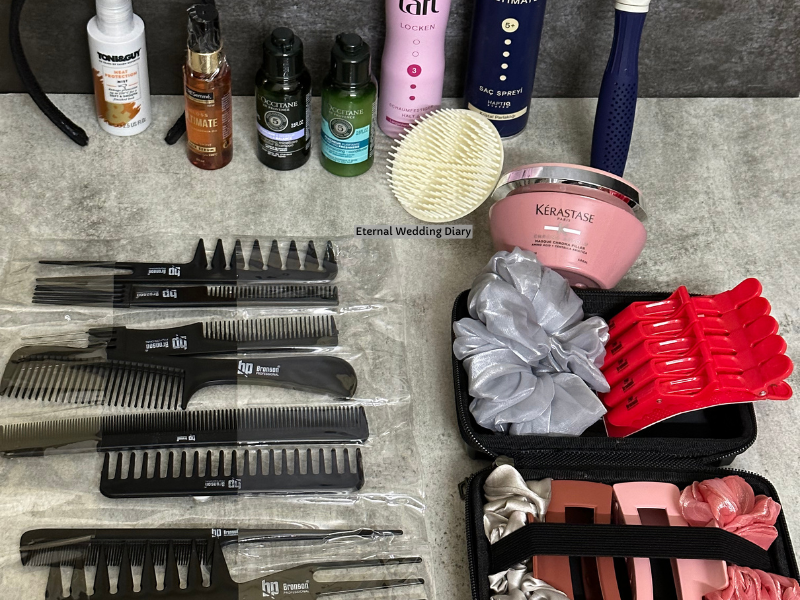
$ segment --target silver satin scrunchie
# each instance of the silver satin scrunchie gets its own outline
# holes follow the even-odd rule
[[[535,522],[543,522],[551,497],[551,479],[526,482],[518,471],[510,465],[500,465],[493,470],[484,483],[484,495],[488,501],[484,506],[484,527],[486,536],[492,544],[528,524],[528,514],[532,515]],[[490,589],[494,592],[491,600],[566,600],[567,596],[543,581],[534,578],[525,564],[518,564],[507,570],[489,576]]]
[[[474,398],[469,409],[479,425],[490,430],[517,435],[535,434],[579,435],[606,413],[605,408],[591,389],[605,393],[610,388],[599,368],[603,363],[608,335],[608,325],[598,316],[583,320],[582,302],[559,274],[540,264],[534,253],[517,248],[512,252],[497,252],[473,283],[468,300],[470,317],[454,323],[455,340],[452,348],[457,358],[463,361],[468,374],[470,395]]]

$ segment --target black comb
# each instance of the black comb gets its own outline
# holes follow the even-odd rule
[[[328,240],[322,260],[318,258],[313,241],[308,242],[305,259],[301,261],[295,240],[291,241],[285,265],[281,258],[277,240],[272,241],[271,248],[265,263],[258,239],[253,244],[249,258],[245,259],[241,241],[237,240],[230,261],[227,261],[222,241],[218,239],[210,264],[207,259],[204,242],[200,238],[192,261],[182,264],[166,263],[117,262],[58,260],[42,260],[39,264],[112,269],[129,271],[128,273],[112,275],[115,283],[147,283],[153,285],[213,284],[251,282],[332,282],[339,271],[332,243]],[[101,276],[72,276],[68,277],[51,277],[37,279],[37,283],[70,284],[75,285],[107,282],[109,278]]]
[[[327,406],[323,407],[265,407],[241,409],[205,410],[167,413],[163,412],[65,419],[14,424],[0,426],[0,452],[14,456],[37,456],[47,454],[94,451],[113,451],[268,444],[363,443],[368,439],[369,431],[365,409],[360,406]]]
[[[0,394],[13,398],[56,402],[115,406],[148,409],[185,409],[192,395],[205,386],[239,384],[276,386],[348,398],[354,395],[357,384],[356,373],[347,361],[333,356],[292,356],[276,358],[217,358],[207,352],[213,352],[225,356],[241,343],[223,339],[202,341],[208,351],[193,357],[191,348],[182,349],[183,340],[178,335],[177,348],[173,349],[174,330],[166,330],[169,336],[163,337],[164,330],[137,330],[119,327],[89,330],[87,347],[55,346],[29,346],[16,350],[9,359],[0,382]],[[251,338],[240,342],[249,350],[269,349],[275,340],[253,340],[257,330],[247,331]],[[155,345],[169,339],[170,348],[147,347],[149,341]],[[200,334],[200,325],[195,325],[196,334]],[[152,331],[159,335],[148,338]]]
[[[338,540],[379,540],[403,535],[403,530],[373,529],[364,528],[351,530],[295,529],[241,529],[237,527],[217,527],[208,529],[194,528],[164,528],[154,529],[138,528],[116,529],[38,529],[24,532],[20,540],[20,558],[23,566],[48,566],[52,567],[81,565],[97,556],[100,547],[111,548],[111,553],[117,553],[123,544],[129,545],[133,556],[142,556],[141,550],[147,544],[167,547],[171,542],[175,548],[179,548],[178,556],[188,556],[191,543],[208,546],[215,539],[223,547],[235,544],[296,542],[303,543],[321,542],[325,543]]]
[[[93,328],[87,331],[88,344],[103,343],[119,352],[133,354],[183,356],[220,355],[249,352],[302,349],[312,347],[332,347],[338,345],[338,330],[333,315],[249,319],[214,320],[165,329],[131,329],[124,327]]]
[[[134,546],[127,544],[115,547],[102,545],[82,564],[73,569],[68,595],[64,596],[60,566],[50,568],[45,598],[50,600],[121,600],[163,598],[170,600],[189,597],[205,600],[259,600],[289,596],[296,600],[316,600],[319,596],[424,584],[424,579],[414,577],[355,581],[351,580],[317,581],[314,576],[318,571],[393,567],[421,563],[421,557],[407,557],[353,561],[335,561],[304,564],[242,583],[236,583],[231,576],[219,541],[215,539],[208,543],[191,540],[188,544],[160,543],[147,542]],[[112,594],[109,578],[109,566],[119,568],[116,593]],[[91,591],[87,584],[86,567],[97,567]],[[141,567],[141,574],[137,591],[135,591],[132,567]],[[159,589],[156,578],[156,567],[164,567],[163,587]],[[184,567],[186,575],[182,582],[179,567]],[[208,583],[204,582],[204,570],[208,575]]]
[[[42,283],[35,286],[32,302],[36,304],[93,306],[98,305],[119,308],[190,308],[256,306],[267,305],[271,307],[328,307],[339,305],[338,288],[328,285],[294,284],[264,284],[180,285],[162,286],[149,284],[113,283],[109,286],[83,286]]]
[[[136,453],[130,453],[127,459],[128,472],[123,474],[126,455],[118,452],[112,462],[111,453],[106,453],[100,483],[100,492],[108,498],[134,498],[191,496],[196,497],[247,494],[270,494],[329,493],[358,491],[365,484],[361,450],[357,447],[355,471],[351,466],[349,449],[345,447],[342,452],[344,465],[340,470],[336,448],[330,449],[328,463],[326,467],[326,450],[318,449],[318,471],[314,472],[313,463],[314,451],[307,449],[304,454],[298,449],[293,450],[293,464],[290,469],[287,450],[267,450],[243,451],[243,467],[239,461],[239,453],[235,450],[229,452],[219,451],[217,465],[213,464],[213,451],[202,453],[195,451],[191,457],[188,452],[167,451],[166,472],[162,470],[162,451],[143,452],[139,472]],[[179,472],[175,473],[176,457],[180,461]],[[152,459],[154,468],[150,477],[149,466]],[[255,454],[255,460],[251,460],[251,454]],[[113,468],[113,478],[109,474]]]

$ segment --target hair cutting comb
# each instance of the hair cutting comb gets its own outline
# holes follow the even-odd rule
[[[338,345],[338,331],[334,316],[280,317],[276,318],[219,320],[202,322],[166,329],[131,329],[121,326],[89,329],[87,333],[89,344],[104,343],[124,353],[177,356],[194,356],[282,350],[291,350],[315,347],[332,347]]]
[[[201,238],[192,261],[183,264],[123,262],[71,261],[39,261],[47,265],[116,269],[129,273],[98,276],[75,276],[38,278],[33,296],[33,303],[65,305],[110,305],[116,307],[213,307],[243,304],[260,304],[302,306],[328,306],[338,304],[338,290],[334,286],[318,284],[331,281],[337,276],[338,268],[332,244],[328,241],[322,262],[317,256],[313,241],[309,242],[304,261],[300,260],[296,242],[291,242],[285,266],[281,258],[277,241],[273,240],[265,265],[259,242],[254,242],[249,258],[246,262],[241,243],[237,239],[230,261],[226,261],[223,243],[218,240],[212,259],[208,262],[204,244]]]
[[[316,581],[315,574],[319,571],[382,568],[422,563],[420,557],[408,557],[354,561],[336,561],[303,564],[242,583],[236,583],[231,577],[222,549],[223,542],[216,539],[181,539],[176,543],[156,538],[155,542],[146,538],[138,543],[104,544],[90,544],[86,558],[76,561],[69,586],[65,596],[60,566],[51,566],[45,596],[47,600],[118,600],[189,597],[207,600],[260,600],[288,595],[297,600],[313,600],[323,595],[393,588],[403,586],[425,584],[423,579],[410,577],[355,581],[339,578],[333,581]],[[111,592],[110,567],[119,567],[115,593]],[[87,576],[87,567],[96,569],[92,584]],[[156,569],[163,570],[163,584],[158,586]],[[137,583],[134,577],[133,566],[140,572]],[[186,574],[181,577],[181,566]]]
[[[109,287],[71,286],[41,284],[36,286],[33,297],[33,304],[92,306],[99,305],[117,308],[191,308],[253,306],[268,305],[272,307],[288,306],[295,307],[327,307],[339,305],[338,288],[327,285],[242,284],[216,285],[158,286],[142,284],[114,283]]]
[[[95,404],[154,409],[185,409],[193,394],[205,386],[237,384],[277,386],[348,398],[355,393],[357,379],[352,366],[345,360],[330,356],[294,356],[275,358],[217,358],[241,349],[253,352],[291,346],[287,338],[295,338],[303,347],[309,342],[333,343],[335,334],[333,321],[310,321],[310,327],[300,326],[276,333],[269,322],[261,321],[250,324],[236,322],[163,330],[138,330],[121,327],[92,329],[87,332],[88,346],[79,348],[70,346],[31,346],[20,348],[11,355],[0,382],[0,393],[13,398],[84,404]]]
[[[204,455],[197,451],[190,457],[188,452],[167,451],[166,471],[162,471],[162,452],[143,452],[139,470],[135,453],[130,453],[126,462],[124,453],[118,453],[112,463],[111,454],[106,452],[100,483],[100,490],[103,495],[112,498],[127,498],[234,495],[243,494],[281,494],[338,492],[357,491],[363,487],[364,475],[361,451],[358,447],[355,452],[356,468],[351,468],[349,451],[346,447],[342,450],[343,466],[340,470],[336,447],[330,450],[329,467],[326,467],[326,450],[318,449],[318,471],[314,472],[313,451],[307,448],[302,461],[300,449],[293,449],[291,468],[286,449],[277,452],[273,449],[255,451],[255,459],[251,461],[251,451],[242,451],[244,460],[241,467],[237,450],[227,453],[221,449],[216,462],[210,450]],[[149,467],[151,453],[155,455],[152,476]],[[174,468],[177,455],[180,461],[178,474]],[[127,461],[127,473],[122,472]]]
[[[7,455],[24,456],[72,452],[136,450],[268,444],[363,443],[369,438],[369,430],[365,409],[360,406],[326,406],[322,407],[266,407],[242,409],[207,410],[166,413],[161,412],[54,420],[13,424],[0,426],[0,451]]]
[[[620,595],[616,578],[613,557],[593,557],[541,556],[533,556],[533,575],[566,594],[571,600],[577,597],[592,598],[601,598],[605,600],[620,600]],[[578,481],[553,480],[551,486],[551,498],[545,517],[546,523],[586,522],[588,523],[611,524],[612,496],[612,486],[592,482]],[[574,567],[580,568],[581,578],[575,579]],[[576,589],[573,584],[578,581],[583,593]]]
[[[143,557],[145,545],[160,546],[165,550],[171,543],[178,556],[188,557],[193,542],[198,546],[198,556],[207,557],[205,549],[215,540],[222,547],[238,544],[296,542],[328,542],[353,539],[376,540],[403,535],[403,530],[368,529],[364,528],[351,530],[295,529],[241,529],[235,526],[204,529],[196,528],[163,528],[153,529],[139,528],[117,529],[41,529],[26,531],[20,538],[20,558],[23,566],[43,566],[58,567],[62,565],[74,566],[89,563],[96,567],[96,558],[101,547],[106,548],[106,554],[117,553],[122,545],[129,545],[129,553],[135,566],[142,566],[136,557]]]
[[[198,284],[279,281],[304,282],[331,282],[339,271],[332,243],[328,241],[322,260],[318,258],[313,241],[309,241],[304,260],[300,259],[296,243],[293,239],[290,244],[286,262],[282,261],[277,240],[273,241],[265,264],[259,241],[255,240],[249,257],[246,261],[240,239],[236,241],[231,259],[227,261],[222,240],[218,240],[210,264],[207,258],[204,242],[200,238],[192,261],[183,264],[167,263],[115,262],[72,260],[41,260],[40,264],[49,265],[100,268],[129,271],[128,273],[112,275],[115,283],[146,283],[154,285]],[[107,277],[87,276],[51,277],[37,279],[37,283],[71,284],[76,285],[107,281]]]
[[[673,484],[657,482],[633,482],[613,485],[615,501],[614,510],[617,523],[628,525],[666,525],[687,527],[688,523],[683,519],[680,508],[680,490]],[[724,561],[677,559],[672,561],[674,576],[671,572],[666,575],[673,581],[678,593],[677,597],[685,600],[702,599],[707,593],[725,588],[728,583],[726,564]],[[645,558],[629,558],[628,562],[631,584],[637,600],[654,600],[654,589],[665,586],[667,582],[654,580],[659,566],[659,561]]]

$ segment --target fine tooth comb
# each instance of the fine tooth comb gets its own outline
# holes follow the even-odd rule
[[[295,240],[291,241],[285,265],[282,260],[277,239],[273,241],[265,264],[258,239],[253,244],[249,260],[245,261],[241,240],[237,240],[230,261],[227,261],[222,240],[218,240],[210,264],[207,258],[204,242],[200,238],[193,259],[183,264],[167,263],[117,262],[58,260],[42,260],[39,264],[48,265],[99,268],[129,271],[128,273],[112,275],[114,283],[144,283],[156,285],[216,284],[250,282],[332,282],[339,271],[332,243],[328,241],[321,263],[312,240],[308,242],[305,259],[301,261]],[[96,285],[108,282],[108,276],[72,276],[68,277],[49,277],[36,279],[38,284],[75,285]]]
[[[37,284],[32,298],[33,304],[94,306],[98,305],[119,308],[192,308],[254,306],[267,305],[271,307],[326,307],[337,306],[339,302],[338,288],[330,285],[286,284],[263,284],[187,285],[156,286],[147,284],[113,283],[102,287]]]
[[[87,331],[89,344],[105,343],[127,353],[142,353],[150,355],[191,356],[284,350],[288,351],[316,347],[333,347],[338,345],[338,330],[333,315],[320,316],[280,317],[274,318],[218,320],[202,322],[166,329],[130,329],[123,327],[94,328]]]
[[[184,547],[178,554],[189,555],[191,542],[198,544],[198,555],[205,556],[202,547],[208,547],[214,539],[223,547],[236,544],[296,542],[326,542],[355,539],[372,540],[387,539],[403,535],[402,530],[360,528],[352,530],[333,530],[300,528],[292,529],[241,529],[237,527],[219,527],[210,529],[192,528],[165,528],[153,529],[139,528],[117,529],[37,529],[24,532],[20,540],[20,554],[22,565],[35,567],[85,564],[98,554],[100,547],[120,549],[123,544],[131,545],[130,555],[142,557],[145,544],[168,546],[171,542],[175,548]]]
[[[348,399],[355,393],[357,382],[355,371],[347,361],[334,356],[292,356],[276,358],[238,357],[220,358],[240,350],[253,351],[270,350],[282,345],[292,347],[287,337],[296,336],[303,346],[310,339],[331,343],[334,332],[329,322],[322,320],[315,328],[296,327],[286,334],[275,334],[265,322],[251,326],[236,324],[203,326],[198,324],[177,330],[138,330],[121,327],[92,329],[87,332],[87,347],[59,346],[25,346],[13,352],[0,381],[0,395],[18,399],[150,409],[185,409],[192,395],[205,386],[239,384],[277,386]],[[189,347],[189,332],[193,345]]]
[[[122,473],[126,455],[118,452],[112,464],[111,454],[106,452],[100,483],[100,493],[109,498],[180,497],[185,496],[197,497],[244,494],[272,494],[333,493],[357,491],[365,485],[361,449],[357,448],[355,453],[356,463],[355,471],[350,464],[350,450],[346,447],[342,450],[344,466],[340,470],[336,448],[331,448],[327,467],[325,450],[318,448],[318,471],[314,473],[312,449],[308,448],[302,461],[300,449],[293,449],[293,463],[290,469],[287,450],[257,450],[251,462],[251,451],[245,451],[241,467],[237,450],[227,453],[221,449],[215,466],[212,450],[202,454],[196,450],[191,458],[191,472],[189,465],[189,452],[168,451],[166,471],[162,471],[162,452],[143,452],[139,470],[135,453],[129,454],[127,473]],[[154,468],[151,475],[149,468],[150,454],[154,454]],[[180,461],[179,472],[175,474],[176,457]],[[251,463],[255,463],[255,468],[251,470]]]
[[[241,409],[205,410],[167,413],[161,412],[54,420],[13,424],[0,426],[0,451],[8,456],[40,456],[44,454],[136,450],[226,446],[243,446],[261,444],[308,444],[365,443],[370,434],[365,409],[360,406],[326,406],[322,407],[265,407]]]
[[[289,596],[297,600],[316,600],[319,596],[424,584],[424,579],[411,577],[390,579],[317,581],[315,574],[320,571],[365,568],[383,568],[422,563],[421,557],[407,557],[353,561],[337,561],[303,564],[238,584],[232,579],[222,550],[224,542],[218,538],[165,540],[157,535],[154,539],[126,539],[114,544],[91,543],[85,556],[76,557],[72,565],[62,561],[59,565],[51,565],[45,595],[46,600],[119,600],[188,597],[209,600],[251,600]],[[71,579],[65,594],[61,571],[61,564],[73,567]],[[111,593],[110,567],[118,569],[115,593]],[[157,584],[157,570],[164,574],[162,585]],[[96,571],[90,586],[88,569]],[[140,574],[136,585],[134,567]]]

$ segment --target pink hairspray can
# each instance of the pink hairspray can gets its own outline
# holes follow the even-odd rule
[[[445,35],[450,9],[450,0],[386,0],[386,38],[382,61],[379,99],[378,120],[381,130],[390,137],[396,138],[420,117],[437,109],[441,106],[445,65]]]

